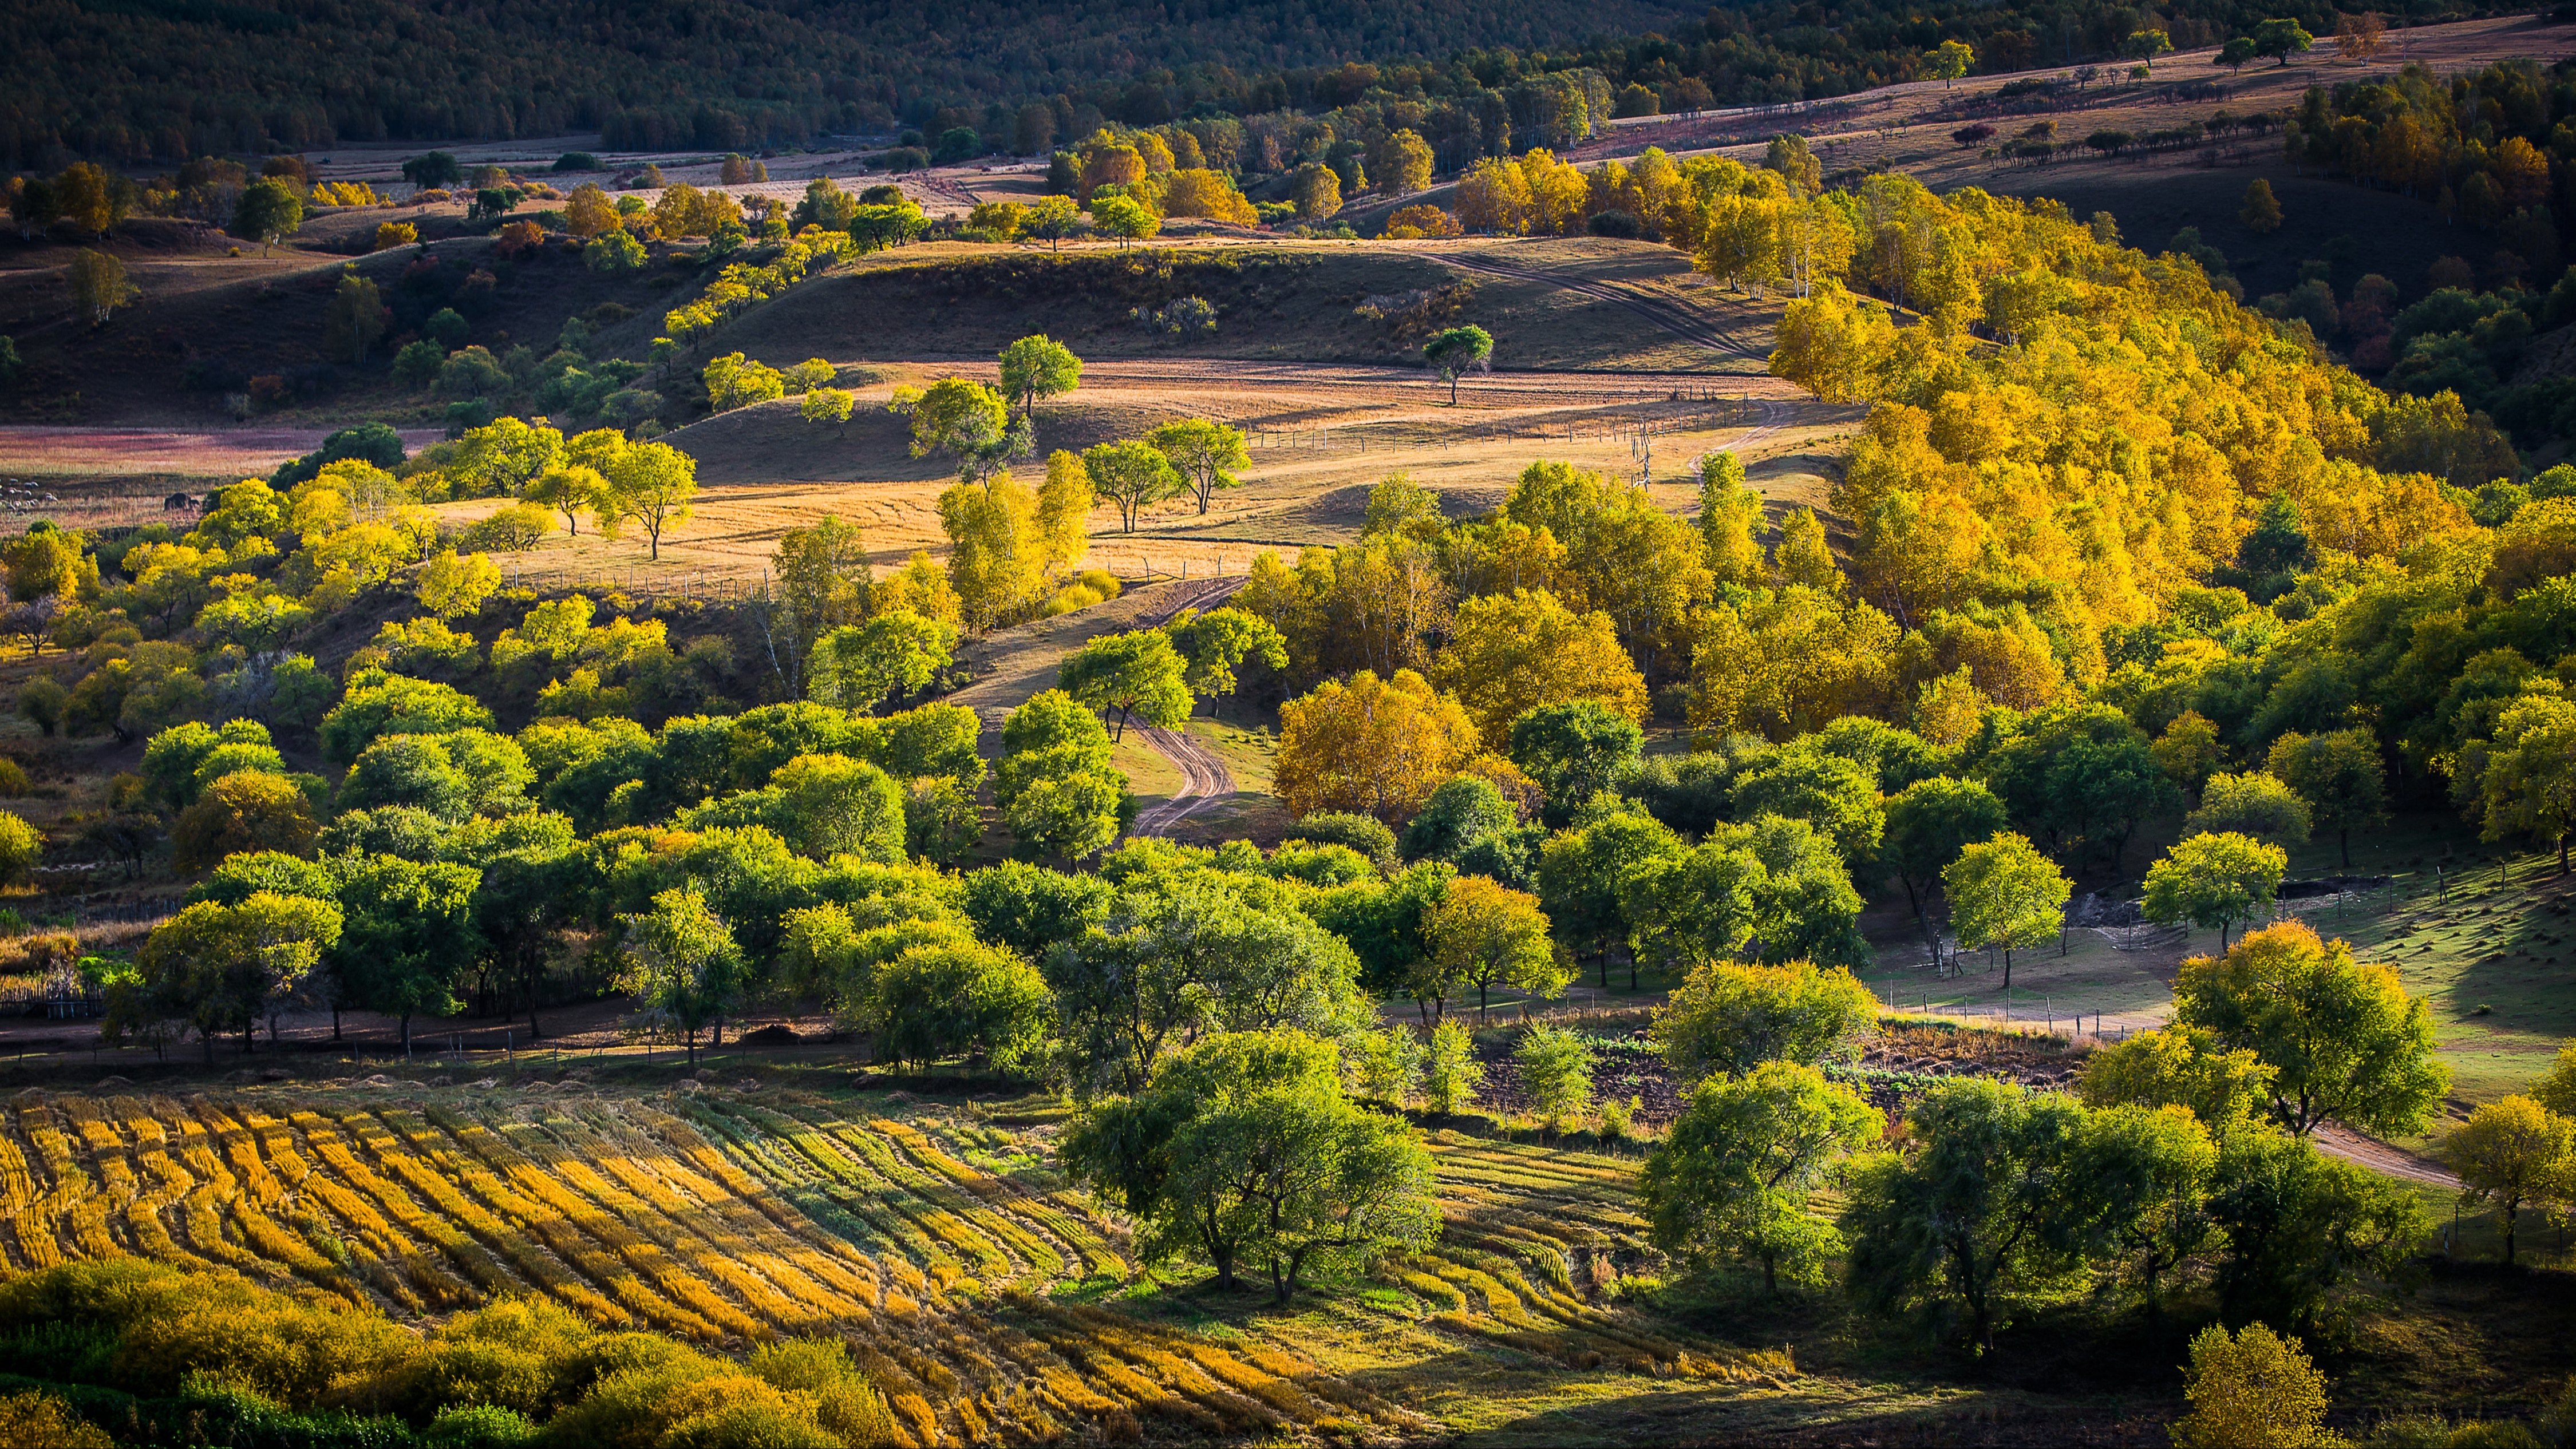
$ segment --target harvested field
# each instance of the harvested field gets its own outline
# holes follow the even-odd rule
[[[1128,1258],[1124,1231],[1041,1166],[1051,1133],[874,1097],[713,1087],[644,1095],[541,1080],[441,1090],[383,1079],[323,1086],[19,1093],[0,1132],[0,1256],[21,1271],[76,1258],[132,1255],[333,1293],[409,1319],[433,1318],[509,1293],[546,1295],[600,1326],[646,1327],[720,1346],[808,1332],[848,1338],[917,1444],[1133,1435],[1141,1425],[1240,1433],[1316,1429],[1381,1439],[1431,1430],[1413,1403],[1328,1368],[1255,1316],[1230,1341],[1179,1330],[1119,1306],[1134,1290],[1168,1301]],[[1431,1138],[1447,1227],[1436,1251],[1388,1266],[1335,1310],[1380,1317],[1386,1332],[1433,1338],[1449,1353],[1503,1350],[1567,1372],[1620,1372],[1701,1385],[1781,1387],[1795,1372],[1782,1356],[1726,1349],[1609,1301],[1614,1284],[1647,1263],[1630,1159],[1512,1145],[1443,1130]]]

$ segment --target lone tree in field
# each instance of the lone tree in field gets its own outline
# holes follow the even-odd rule
[[[2257,28],[2251,40],[2255,54],[2275,56],[2278,66],[2286,67],[2290,54],[2308,52],[2315,38],[2293,19],[2277,18],[2264,21]]]
[[[1924,56],[1926,73],[1929,77],[1944,80],[1946,90],[1967,73],[1975,58],[1974,50],[1969,44],[1950,38]]]
[[[1197,512],[1204,516],[1209,510],[1214,490],[1241,486],[1241,480],[1234,470],[1248,466],[1249,459],[1243,432],[1230,426],[1203,419],[1187,419],[1164,424],[1148,434],[1146,441],[1168,459],[1197,500]]]
[[[2157,55],[2169,53],[2174,49],[2167,31],[2161,29],[2145,28],[2133,31],[2123,41],[2121,49],[2124,56],[2139,62],[2141,69],[2151,70],[2152,62]]]
[[[68,280],[77,316],[91,326],[102,326],[122,307],[139,295],[139,290],[128,281],[126,271],[120,260],[106,253],[85,249],[75,254],[68,270]]]
[[[2246,189],[2239,215],[2240,222],[2258,234],[2268,234],[2277,230],[2283,222],[2283,214],[2267,179],[2257,178]]]
[[[2064,909],[2073,888],[2061,870],[2019,834],[2005,832],[1987,842],[1966,846],[1943,873],[1944,888],[1951,904],[1953,928],[1961,945],[1971,949],[2002,948],[2005,962],[2004,988],[2011,989],[2011,950],[2038,944],[2062,929]]]
[[[1451,389],[1451,405],[1456,405],[1458,378],[1467,371],[1483,371],[1487,369],[1493,346],[1492,336],[1479,327],[1471,325],[1445,330],[1426,343],[1424,349],[1425,362]]]
[[[1042,334],[1023,337],[1008,345],[999,355],[1001,392],[1008,398],[1018,400],[1022,419],[1029,418],[1034,402],[1069,393],[1080,384],[1082,361],[1067,347]]]
[[[1072,1174],[1118,1202],[1139,1220],[1138,1245],[1149,1261],[1187,1252],[1212,1264],[1220,1291],[1233,1291],[1244,1268],[1267,1272],[1276,1300],[1285,1303],[1312,1270],[1363,1271],[1384,1257],[1424,1250],[1441,1229],[1428,1154],[1410,1123],[1353,1104],[1342,1086],[1339,1052],[1332,1044],[1292,1029],[1215,1034],[1171,1059],[1139,1096],[1112,1102],[1082,1121],[1065,1143],[1064,1159]]]
[[[1188,487],[1165,454],[1146,441],[1130,440],[1100,444],[1086,450],[1081,457],[1095,492],[1114,500],[1120,507],[1123,531],[1133,533],[1137,512],[1145,506],[1179,495]]]
[[[265,180],[248,186],[237,200],[231,229],[235,235],[260,241],[264,252],[296,231],[303,224],[304,206],[294,191],[281,181]]]
[[[942,379],[927,389],[898,387],[888,409],[910,420],[912,457],[944,451],[957,460],[961,481],[985,485],[1013,459],[1026,456],[1034,450],[1033,436],[1026,419],[1012,420],[1006,397],[995,388],[963,378]]]

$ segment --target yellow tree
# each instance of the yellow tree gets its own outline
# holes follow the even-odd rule
[[[1097,501],[1083,457],[1068,450],[1057,450],[1048,457],[1046,479],[1039,489],[1036,511],[1038,545],[1043,564],[1051,576],[1059,576],[1077,567],[1087,554],[1089,535],[1088,516]]]
[[[1839,284],[1828,282],[1788,306],[1777,329],[1777,343],[1767,365],[1770,374],[1797,383],[1827,402],[1866,402],[1877,394],[1876,376],[1883,362],[1895,351],[1896,332],[1883,305],[1850,295]]]
[[[1037,601],[1043,590],[1045,558],[1036,525],[1039,502],[1036,494],[1005,471],[994,475],[984,487],[962,482],[947,489],[940,498],[940,519],[951,544],[949,579],[972,626],[980,631],[1014,619]]]
[[[2442,1155],[2462,1180],[2462,1200],[2472,1204],[2493,1203],[2501,1214],[2504,1260],[2509,1265],[2515,1261],[2517,1220],[2520,1208],[2533,1200],[2563,1200],[2570,1197],[2571,1143],[2576,1141],[2576,1124],[2549,1111],[2530,1096],[2514,1095],[2477,1107],[2465,1124],[2442,1142]]]
[[[1512,722],[1531,709],[1580,700],[1595,700],[1640,723],[1649,712],[1645,683],[1621,645],[1610,616],[1599,612],[1578,616],[1546,590],[1524,591],[1471,598],[1461,604],[1451,625],[1451,643],[1440,657],[1435,676],[1477,722],[1487,747],[1499,751],[1507,740]]]
[[[1472,719],[1457,701],[1440,694],[1419,674],[1404,668],[1385,680],[1364,669],[1345,682],[1331,681],[1283,706],[1274,787],[1296,817],[1329,810],[1368,813],[1393,826],[1408,820],[1437,787],[1477,753],[1481,739]]]
[[[1509,888],[1484,875],[1464,875],[1451,878],[1440,901],[1423,914],[1423,931],[1428,953],[1406,986],[1436,1024],[1448,995],[1462,985],[1473,985],[1478,993],[1480,1018],[1485,1014],[1491,989],[1500,985],[1550,999],[1561,993],[1574,974],[1573,965],[1551,935],[1550,924],[1535,895]]]
[[[2232,1338],[2223,1326],[2211,1325],[2191,1341],[2186,1394],[2192,1410],[2171,1428],[2176,1449],[2239,1449],[2243,1446],[2264,1446],[2268,1449],[2322,1449],[2345,1442],[2323,1425],[2328,1404],[2325,1379],[2293,1340],[2285,1340],[2261,1323],[2252,1323]]]

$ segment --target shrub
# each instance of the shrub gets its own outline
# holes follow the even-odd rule
[[[1386,824],[1370,816],[1348,812],[1315,812],[1299,819],[1289,829],[1287,839],[1308,841],[1320,845],[1342,845],[1357,852],[1386,872],[1396,867],[1396,842],[1392,831]]]
[[[1572,1031],[1535,1023],[1526,1029],[1514,1053],[1533,1112],[1551,1127],[1589,1112],[1592,1104],[1593,1049]]]

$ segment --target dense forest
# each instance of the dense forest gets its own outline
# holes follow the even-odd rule
[[[49,0],[0,15],[0,165],[53,168],[76,156],[128,163],[227,152],[307,149],[368,140],[504,139],[600,129],[612,146],[737,148],[802,143],[820,135],[977,125],[993,146],[1027,153],[1087,133],[1101,118],[1147,125],[1195,114],[1329,109],[1367,94],[1465,102],[1542,73],[1590,69],[1671,109],[1829,97],[1920,74],[1923,52],[1953,38],[1970,43],[1989,72],[2106,57],[2138,26],[2154,22],[2184,48],[2244,32],[2273,13],[2225,0],[2194,0],[2149,11],[2123,4],[1828,4],[1767,0],[1693,13],[1670,0],[1577,6],[1553,0],[1483,8],[1432,0],[1387,5],[1265,3],[1134,11],[1106,4],[1067,9],[1007,0],[959,12],[760,3],[430,7],[385,0],[253,8],[207,0]],[[2332,33],[2336,6],[2309,2],[2294,14],[2311,32]],[[1027,104],[1059,99],[1047,135],[1023,135]],[[2419,4],[2385,10],[2417,23],[2476,11]],[[1579,47],[1549,40],[1591,33]]]

